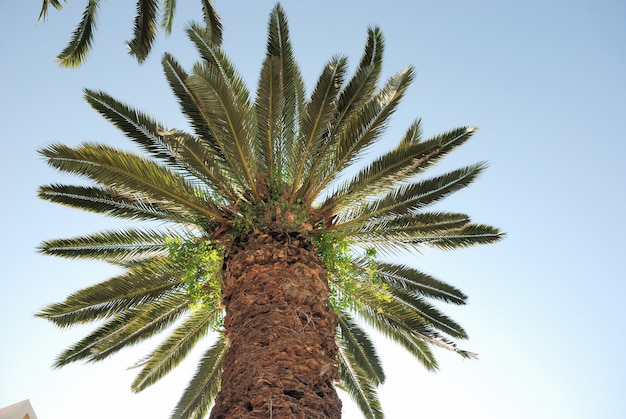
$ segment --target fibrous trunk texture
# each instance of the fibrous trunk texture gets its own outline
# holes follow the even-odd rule
[[[338,319],[327,304],[329,290],[324,268],[312,244],[306,239],[296,234],[257,231],[229,244],[225,260],[222,292],[226,311],[225,327],[230,346],[224,360],[221,389],[210,417],[214,419],[255,418],[300,418],[304,419],[323,418],[341,418],[341,402],[333,385],[338,373],[336,358],[337,352],[335,337]]]

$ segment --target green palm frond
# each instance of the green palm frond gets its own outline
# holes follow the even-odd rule
[[[243,192],[235,180],[230,169],[203,140],[180,130],[170,130],[161,132],[161,140],[171,148],[175,158],[178,163],[184,166],[186,172],[190,173],[195,178],[206,186],[210,187],[210,191],[215,195],[211,197],[216,204],[223,200],[234,202],[241,198]]]
[[[255,157],[253,153],[254,131],[247,113],[239,105],[235,96],[229,89],[220,69],[215,65],[208,63],[194,66],[194,73],[188,77],[186,83],[189,90],[193,93],[212,136],[218,145],[243,190],[251,190],[256,197],[256,182]]]
[[[429,351],[424,351],[424,345],[434,345],[457,353],[464,357],[470,358],[477,357],[472,353],[459,349],[455,343],[437,332],[437,329],[455,338],[466,339],[467,336],[463,328],[431,305],[427,304],[419,291],[407,291],[404,283],[398,283],[398,275],[390,281],[385,281],[390,278],[378,273],[394,266],[384,265],[382,269],[375,262],[376,270],[375,278],[384,282],[378,283],[367,277],[362,285],[351,289],[353,297],[358,303],[355,308],[356,312],[370,325],[385,335],[403,346],[424,363],[428,369],[436,369],[436,363],[428,358]],[[369,267],[360,260],[354,260],[354,267],[366,273]],[[408,269],[408,274],[416,274]],[[437,284],[437,280],[429,282]]]
[[[403,322],[409,325],[413,331],[423,330],[422,334],[428,336],[431,330],[439,330],[454,338],[461,339],[467,339],[467,334],[461,326],[430,304],[417,292],[408,291],[403,285],[393,281],[380,283],[376,280],[383,280],[387,279],[376,274],[378,262],[374,262],[375,275],[364,275],[360,286],[352,292],[357,295],[359,303],[356,308],[370,306],[371,310],[378,304],[378,311],[382,313],[387,310],[397,316],[405,316]],[[368,266],[355,259],[354,266],[364,272],[368,272]]]
[[[179,326],[174,331],[168,338],[151,353],[144,366],[132,384],[133,391],[138,392],[143,390],[158,381],[178,365],[188,354],[198,341],[208,333],[212,326],[216,324],[223,314],[221,309],[201,307],[194,312]]]
[[[428,345],[433,345],[456,353],[466,358],[476,358],[475,354],[461,349],[452,341],[446,338],[425,323],[421,315],[395,299],[389,301],[373,300],[370,296],[369,300],[362,299],[359,313],[366,322],[388,338],[404,347],[407,351],[417,358],[429,371],[438,369],[438,364]]]
[[[344,202],[353,202],[358,201],[366,197],[381,194],[407,181],[436,163],[453,150],[467,141],[477,129],[470,127],[464,127],[434,137],[421,143],[420,122],[419,120],[410,126],[400,143],[396,148],[381,156],[364,168],[349,181],[339,187],[323,206],[340,204]]]
[[[215,43],[208,28],[192,23],[187,27],[187,33],[190,39],[195,45],[205,64],[210,65],[217,71],[218,78],[225,87],[223,94],[224,99],[227,95],[231,98],[227,101],[229,107],[234,108],[242,115],[242,123],[250,124],[254,121],[247,121],[244,119],[253,119],[254,115],[251,108],[251,102],[249,92],[243,80],[229,59],[221,48],[219,43]]]
[[[43,0],[42,3],[42,7],[38,18],[39,20],[44,19],[44,21],[47,17],[49,6],[53,6],[55,9],[60,10],[62,9],[63,5],[59,0]],[[65,3],[68,0],[64,0]]]
[[[267,57],[277,57],[279,70],[280,90],[282,94],[282,108],[281,123],[283,127],[282,136],[278,145],[276,155],[281,157],[276,162],[277,167],[276,172],[281,176],[281,180],[287,184],[293,184],[293,180],[288,176],[292,173],[286,169],[290,163],[297,160],[294,156],[296,155],[298,146],[297,139],[300,134],[299,122],[305,106],[305,89],[303,79],[293,53],[286,16],[281,6],[277,4],[270,14],[267,47]]]
[[[226,169],[223,161],[202,141],[180,130],[168,130],[159,124],[146,114],[137,111],[116,100],[105,93],[86,90],[85,97],[92,107],[123,131],[130,138],[140,145],[144,150],[158,159],[162,160],[182,173],[197,177],[223,195],[234,201],[236,198],[232,189],[236,187],[222,174]]]
[[[162,141],[160,133],[167,130],[152,118],[144,113],[131,108],[113,98],[104,92],[84,89],[84,97],[89,104],[99,113],[123,132],[128,137],[137,143],[143,150],[157,158],[170,162],[174,162],[171,148]]]
[[[470,224],[463,229],[439,235],[435,234],[422,237],[412,240],[412,244],[420,245],[425,244],[445,250],[452,250],[471,246],[479,244],[487,244],[499,241],[505,236],[499,229],[494,227],[480,224]]]
[[[216,396],[220,388],[222,369],[222,363],[228,347],[227,339],[221,334],[217,341],[203,356],[196,372],[182,396],[171,416],[172,419],[202,419],[209,412],[209,408]]]
[[[350,224],[340,230],[344,236],[357,241],[364,246],[375,246],[379,244],[386,246],[400,246],[409,242],[438,235],[444,237],[448,234],[457,232],[468,226],[470,221],[468,215],[453,213],[428,213],[407,214],[391,218],[375,218],[371,220],[365,220],[360,223]]]
[[[341,90],[337,99],[335,117],[325,137],[325,141],[319,155],[312,163],[311,174],[308,178],[301,195],[309,201],[313,190],[318,187],[317,183],[324,173],[332,157],[330,151],[336,146],[335,141],[337,134],[341,132],[352,115],[370,100],[376,89],[376,85],[382,69],[382,56],[384,49],[384,44],[381,31],[377,28],[369,28],[367,42],[360,62],[355,73],[348,83]]]
[[[85,144],[78,148],[72,148],[60,144],[51,146],[40,151],[50,165],[64,172],[82,175],[102,184],[111,186],[115,188],[135,191],[141,194],[146,194],[149,199],[159,201],[168,209],[185,212],[191,210],[194,215],[201,216],[218,221],[225,221],[219,210],[214,203],[198,195],[197,189],[185,179],[168,168],[134,154],[129,153],[103,145]]]
[[[452,250],[479,244],[486,244],[496,242],[502,239],[503,235],[499,230],[489,226],[471,224],[465,214],[458,214],[458,218],[445,221],[422,223],[423,215],[429,216],[433,213],[420,213],[392,218],[385,218],[378,220],[369,220],[359,225],[348,225],[347,228],[341,230],[345,237],[359,242],[361,246],[370,248],[382,254],[392,254],[414,249],[420,250],[423,246],[438,248],[444,250]],[[453,216],[457,214],[448,214]]]
[[[256,148],[258,152],[258,159],[259,168],[268,178],[270,184],[274,184],[276,177],[282,179],[280,165],[282,153],[282,139],[284,134],[281,115],[283,106],[281,86],[281,80],[280,59],[275,56],[267,56],[264,61],[258,85],[255,106],[255,112],[257,120],[257,129]]]
[[[456,322],[442,313],[430,304],[426,303],[424,299],[412,293],[393,287],[388,287],[387,289],[392,298],[419,316],[423,323],[434,329],[441,331],[454,338],[461,339],[467,339],[468,337],[464,329]]]
[[[128,260],[138,260],[160,256],[167,256],[166,242],[169,238],[176,237],[172,232],[163,232],[151,229],[138,229],[130,228],[125,230],[108,231],[86,236],[45,241],[39,246],[39,251],[44,254],[72,258],[88,258],[109,261],[113,263],[123,263]]]
[[[415,173],[419,173],[424,171],[433,165],[437,163],[451,152],[468,141],[479,129],[473,126],[464,126],[435,135],[422,143],[423,150],[420,154],[420,162],[418,169]],[[411,127],[399,146],[409,146],[416,143],[416,141],[411,134]]]
[[[176,10],[177,0],[137,0],[135,17],[133,23],[133,38],[126,43],[130,54],[134,56],[140,64],[145,61],[151,51],[160,26],[167,35],[171,34]],[[92,45],[96,27],[97,13],[100,2],[99,0],[88,0],[86,7],[81,20],[72,35],[69,44],[56,58],[63,67],[77,67],[84,63]],[[204,22],[207,28],[207,38],[219,45],[222,41],[222,26],[218,15],[215,11],[210,0],[200,0],[202,7]],[[38,19],[43,20],[47,19],[49,10],[51,6],[58,10],[62,9],[67,0],[43,0]],[[157,23],[160,5],[162,9],[160,25]]]
[[[345,312],[339,313],[338,341],[344,350],[350,353],[351,363],[359,366],[367,376],[369,381],[375,385],[383,384],[385,377],[381,364],[375,351],[374,346],[365,332],[360,328],[349,314]]]
[[[165,31],[166,34],[171,34],[172,27],[174,19],[177,1],[175,0],[163,0],[163,14],[161,22],[161,26]]]
[[[206,34],[207,38],[212,42],[217,45],[221,45],[222,41],[222,25],[219,16],[215,10],[212,4],[211,0],[201,0],[203,13],[203,18],[205,25],[207,33]]]
[[[361,107],[349,118],[343,131],[337,135],[336,144],[325,152],[320,158],[328,161],[329,165],[319,183],[310,196],[314,200],[341,172],[354,162],[360,153],[378,139],[386,127],[387,123],[413,79],[413,68],[409,67],[391,77],[387,84],[379,91],[377,95]],[[320,212],[324,212],[325,208],[321,208]]]
[[[375,384],[372,383],[368,375],[355,360],[351,351],[344,347],[340,340],[338,357],[340,382],[338,383],[338,387],[345,391],[357,405],[366,419],[381,419],[384,417],[378,397]]]
[[[425,297],[459,305],[465,304],[467,296],[458,289],[433,277],[406,265],[378,262],[376,265],[376,276],[382,283],[387,284],[396,289],[403,289],[408,292],[417,293]]]
[[[64,351],[57,359],[54,366],[58,368],[80,360],[86,360],[93,362],[102,360],[125,348],[129,347],[154,336],[172,325],[189,310],[189,297],[183,292],[179,292],[150,303],[142,304],[128,310],[122,311],[113,317],[103,325],[71,347]]]
[[[342,90],[339,96],[337,103],[338,115],[334,123],[333,128],[335,132],[340,132],[343,125],[353,113],[370,100],[376,89],[376,84],[380,77],[382,69],[382,60],[384,49],[384,44],[382,33],[378,27],[368,28],[368,38],[359,64],[354,75]]]
[[[146,59],[150,52],[158,30],[157,18],[158,4],[158,0],[137,0],[137,13],[134,21],[133,36],[132,40],[127,43],[131,55],[135,56],[138,62],[141,63]]]
[[[359,299],[358,313],[365,322],[388,338],[404,347],[410,353],[414,356],[429,370],[436,370],[438,366],[437,361],[427,345],[441,341],[453,344],[443,338],[429,326],[424,321],[420,315],[397,300],[378,297],[371,291],[364,287],[353,292]]]
[[[234,103],[243,110],[248,110],[250,100],[248,91],[243,80],[229,59],[225,54],[220,45],[215,43],[207,32],[208,29],[195,23],[190,23],[186,30],[189,38],[195,45],[202,59],[208,64],[214,65],[218,70],[221,78],[232,94],[235,98]]]
[[[66,327],[109,317],[136,305],[145,303],[163,297],[173,290],[185,287],[180,275],[184,267],[173,263],[165,258],[155,258],[132,266],[127,272],[95,285],[78,291],[68,296],[64,302],[52,304],[40,311],[37,316],[45,318],[61,327]]]
[[[223,160],[224,156],[218,144],[212,136],[211,131],[201,105],[192,91],[188,88],[187,81],[189,75],[182,67],[174,57],[167,53],[165,53],[162,60],[165,75],[174,94],[177,98],[182,111],[186,116],[194,129],[195,134],[205,142],[215,152],[217,157]]]
[[[187,214],[165,208],[157,202],[149,202],[144,199],[139,199],[131,194],[125,194],[106,187],[97,187],[77,186],[53,184],[39,187],[38,196],[42,199],[87,211],[133,220],[154,220],[167,221],[185,224],[194,224],[198,222],[197,218]]]
[[[405,326],[404,324],[388,314],[375,313],[373,310],[367,310],[363,316],[364,319],[368,324],[391,340],[400,345],[421,362],[424,367],[428,370],[433,371],[438,369],[438,363],[428,345],[429,341],[421,338],[421,334],[413,333],[410,328]]]
[[[78,66],[84,62],[93,42],[93,37],[96,26],[96,17],[100,1],[98,0],[89,0],[83,14],[81,21],[73,33],[69,43],[61,53],[56,58],[60,65],[71,68]],[[44,7],[41,12],[45,15],[47,11],[47,5],[44,1]],[[52,4],[59,10],[60,2],[56,1]]]
[[[342,84],[346,70],[347,62],[346,57],[336,57],[325,66],[311,97],[304,110],[300,124],[302,137],[299,141],[299,146],[293,156],[294,160],[290,165],[293,171],[291,176],[292,182],[292,196],[296,197],[296,191],[301,185],[303,179],[309,178],[309,172],[313,159],[310,157],[319,155],[323,145],[328,127],[334,118],[335,114],[337,95]]]
[[[370,219],[401,216],[405,214],[420,210],[471,184],[486,167],[484,162],[449,172],[440,176],[402,186],[373,201],[362,203],[362,201],[339,210],[339,219],[333,229],[340,229]]]
[[[421,119],[418,119],[413,121],[413,122],[407,129],[403,137],[400,142],[399,146],[402,147],[418,144],[422,142],[422,123]]]

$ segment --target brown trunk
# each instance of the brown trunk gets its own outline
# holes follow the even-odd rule
[[[228,246],[223,279],[223,297],[226,310],[225,327],[230,346],[225,357],[221,389],[210,417],[214,419],[257,418],[300,418],[304,419],[325,418],[341,418],[341,404],[333,384],[337,377],[337,347],[335,341],[337,317],[326,304],[329,292],[324,269],[311,243],[296,234],[256,232]]]

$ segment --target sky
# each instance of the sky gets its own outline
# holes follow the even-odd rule
[[[426,137],[460,126],[475,125],[480,129],[471,141],[446,158],[431,174],[486,160],[491,166],[475,184],[438,204],[437,208],[468,213],[474,221],[498,226],[508,234],[505,241],[453,252],[425,251],[406,261],[468,293],[468,306],[441,308],[464,326],[471,338],[460,346],[479,354],[479,360],[465,360],[443,350],[435,350],[441,369],[430,373],[404,351],[376,334],[375,341],[388,378],[378,391],[387,418],[543,419],[626,418],[625,295],[624,269],[626,142],[623,126],[626,116],[626,5],[622,0],[434,1],[284,0],[295,53],[310,92],[325,63],[335,54],[346,54],[353,70],[361,56],[368,26],[379,25],[385,36],[384,79],[412,63],[418,75],[393,118],[377,153],[394,145],[415,118],[422,118]],[[50,367],[59,353],[91,331],[92,327],[61,330],[33,315],[42,307],[117,273],[112,267],[96,262],[64,260],[40,255],[35,249],[42,240],[81,235],[121,226],[123,222],[41,201],[36,197],[37,186],[60,181],[74,183],[46,166],[35,150],[57,141],[74,146],[89,140],[129,149],[131,143],[82,100],[83,88],[101,90],[175,128],[188,127],[164,78],[159,60],[167,50],[189,69],[199,57],[183,31],[189,20],[201,20],[200,1],[179,2],[172,37],[159,36],[151,57],[141,66],[128,55],[123,42],[130,39],[135,2],[102,1],[94,49],[85,65],[75,70],[61,69],[52,59],[66,44],[83,11],[84,2],[68,2],[62,12],[52,11],[47,22],[36,22],[41,1],[2,1],[0,5],[0,121],[3,240],[0,245],[0,407],[29,398],[40,419],[167,418],[195,369],[197,351],[175,371],[139,395],[129,391],[136,370],[126,370],[160,341],[158,337],[96,364],[75,364],[56,371]],[[214,0],[224,26],[224,48],[254,93],[265,49],[267,19],[275,1]],[[347,396],[343,395],[345,419],[362,417]]]

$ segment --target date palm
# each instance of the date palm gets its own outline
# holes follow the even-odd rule
[[[85,210],[126,219],[160,223],[43,242],[42,253],[72,258],[93,258],[119,265],[122,274],[72,294],[64,302],[48,305],[38,315],[62,327],[96,321],[105,321],[95,331],[63,352],[56,361],[57,368],[78,360],[98,361],[168,329],[170,333],[158,347],[135,365],[140,371],[131,388],[138,392],[155,383],[180,363],[192,348],[211,332],[216,336],[202,357],[196,372],[171,416],[177,418],[202,418],[211,411],[211,418],[257,417],[339,418],[342,406],[334,386],[346,390],[369,419],[383,417],[375,389],[385,377],[366,327],[372,327],[405,348],[430,370],[438,368],[431,349],[439,346],[469,358],[475,355],[459,349],[454,341],[468,337],[462,327],[435,307],[430,300],[464,305],[466,296],[458,289],[406,265],[385,261],[385,256],[430,246],[447,250],[500,240],[502,234],[495,228],[473,223],[462,213],[427,210],[428,206],[469,185],[486,167],[482,162],[436,176],[424,177],[422,173],[471,137],[475,128],[462,127],[424,140],[417,120],[390,150],[359,168],[354,165],[365,150],[382,140],[383,131],[414,76],[412,67],[400,71],[379,87],[384,43],[379,28],[369,28],[364,53],[353,75],[347,78],[347,59],[337,55],[326,64],[309,99],[291,48],[286,17],[279,5],[270,14],[267,50],[254,100],[221,47],[221,29],[191,24],[187,30],[202,59],[187,73],[169,53],[162,60],[166,76],[194,133],[169,128],[104,93],[86,89],[85,97],[89,104],[144,150],[145,157],[93,142],[74,148],[56,143],[40,151],[50,165],[61,171],[85,177],[93,183],[87,186],[53,184],[39,188],[40,198]]]
[[[151,50],[160,26],[168,36],[171,32],[176,10],[176,0],[138,0],[136,6],[137,11],[133,26],[133,38],[127,44],[130,54],[134,56],[140,64],[148,57]],[[97,22],[97,16],[100,5],[100,0],[88,0],[81,19],[72,35],[69,43],[56,58],[60,65],[66,67],[77,67],[84,63],[92,46]],[[68,0],[42,0],[42,6],[39,16],[39,20],[46,19],[51,6],[58,10],[62,10],[63,4]],[[205,20],[215,17],[210,0],[201,0]],[[207,21],[206,22],[214,27],[219,24],[219,20]],[[159,26],[159,13],[161,10],[161,17]]]

